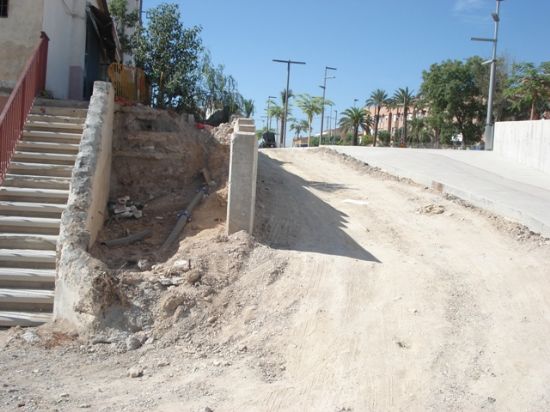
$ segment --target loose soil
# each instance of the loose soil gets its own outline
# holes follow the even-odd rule
[[[121,261],[108,262],[118,281],[119,302],[113,305],[126,322],[105,329],[86,339],[63,332],[62,325],[13,330],[0,334],[0,361],[5,372],[0,377],[0,404],[3,410],[77,410],[82,407],[100,411],[417,411],[502,410],[549,411],[550,349],[550,323],[545,315],[550,309],[550,243],[524,228],[426,188],[390,176],[368,166],[322,150],[264,150],[259,157],[255,237],[240,233],[225,238],[222,220],[211,222],[210,209],[223,208],[215,197],[199,207],[195,216],[197,229],[187,228],[172,256],[149,269],[115,268]],[[191,261],[189,269],[182,261]]]

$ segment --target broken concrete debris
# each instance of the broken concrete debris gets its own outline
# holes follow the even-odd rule
[[[143,205],[139,203],[132,202],[129,196],[123,196],[114,201],[110,201],[108,205],[109,213],[110,217],[123,218],[133,218],[140,219],[143,215],[142,208],[143,210]]]

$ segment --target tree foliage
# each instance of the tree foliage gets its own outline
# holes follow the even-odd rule
[[[136,37],[128,34],[128,29],[133,29],[139,21],[138,9],[131,12],[128,11],[127,0],[109,0],[109,11],[115,23],[116,32],[120,42],[122,53],[131,53],[135,39]]]
[[[484,104],[481,91],[473,72],[472,68],[475,63],[469,60],[465,63],[457,60],[449,60],[439,64],[433,64],[428,71],[423,71],[423,82],[421,88],[423,97],[430,107],[430,116],[434,127],[440,131],[451,126],[454,132],[463,134],[463,145],[474,143],[480,140],[483,124]]]
[[[162,4],[147,11],[148,24],[145,28],[140,28],[135,49],[135,56],[137,65],[143,68],[152,85],[152,103],[154,107],[165,108],[172,108],[182,111],[195,112],[197,108],[198,87],[200,76],[200,56],[203,50],[202,42],[199,36],[201,29],[198,25],[185,29],[180,20],[180,14],[178,6],[174,4]]]
[[[403,109],[403,138],[404,142],[407,142],[408,120],[408,116],[410,107],[413,103],[415,99],[414,92],[407,87],[397,89],[392,98],[394,104],[398,105],[402,105]]]
[[[315,116],[321,114],[323,102],[322,97],[316,96],[312,96],[308,94],[300,94],[297,99],[296,104],[302,111],[305,115],[308,123],[308,147],[311,142],[312,126],[313,120]],[[324,104],[329,104],[327,100]]]
[[[374,131],[374,135],[373,146],[376,146],[377,139],[378,133],[378,127],[380,116],[380,112],[383,107],[388,103],[388,95],[384,90],[380,89],[376,89],[376,90],[372,92],[369,98],[367,99],[366,104],[367,106],[375,108]]]
[[[511,101],[513,109],[518,113],[518,117],[533,120],[540,119],[541,114],[550,108],[549,104],[550,96],[550,62],[543,62],[538,67],[531,63],[519,63],[513,65],[511,74],[509,78],[505,95]]]
[[[365,109],[361,108],[351,107],[342,112],[342,116],[339,121],[339,125],[344,133],[352,132],[352,143],[354,146],[358,145],[358,137],[359,129],[368,130],[372,124],[372,120],[369,113]]]

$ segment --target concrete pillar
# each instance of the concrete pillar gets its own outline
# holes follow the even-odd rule
[[[253,232],[256,189],[258,146],[253,119],[238,118],[231,140],[227,217],[226,230],[228,235],[244,229],[249,233]]]

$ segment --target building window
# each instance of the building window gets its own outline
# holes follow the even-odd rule
[[[0,17],[8,17],[8,0],[0,0]]]

